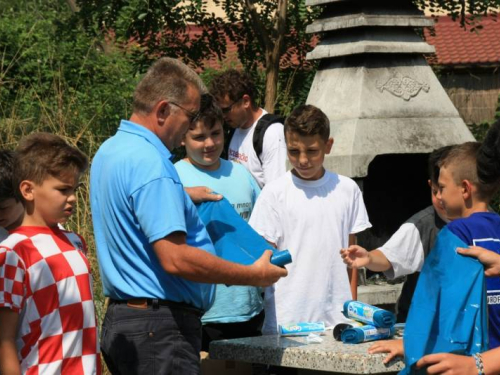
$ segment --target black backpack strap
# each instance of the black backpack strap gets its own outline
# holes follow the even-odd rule
[[[229,145],[235,131],[235,129],[226,125],[225,124],[223,129],[224,133],[224,146],[223,151],[221,155],[221,158],[229,160]]]
[[[263,146],[264,136],[269,126],[275,123],[280,123],[284,124],[284,117],[274,114],[269,114],[269,113],[262,116],[258,121],[255,128],[253,136],[253,146],[259,160],[262,165],[262,159],[261,161],[260,156],[263,150]]]

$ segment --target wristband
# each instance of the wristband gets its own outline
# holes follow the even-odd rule
[[[472,355],[475,360],[476,368],[477,366],[478,375],[485,375],[484,370],[483,361],[482,357],[480,353],[476,353]]]

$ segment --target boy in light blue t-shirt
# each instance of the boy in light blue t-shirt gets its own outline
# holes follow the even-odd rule
[[[215,192],[221,194],[228,200],[243,219],[248,220],[260,190],[259,186],[250,173],[241,165],[220,158],[224,144],[224,135],[222,125],[223,119],[222,112],[210,95],[204,94],[202,100],[199,119],[191,125],[185,136],[183,143],[186,149],[186,158],[176,163],[175,167],[182,182],[185,187],[206,186]],[[261,329],[264,317],[261,289],[254,287],[217,285],[214,303],[202,318],[203,328],[202,350],[207,351],[209,343],[214,340],[256,336],[261,334]]]

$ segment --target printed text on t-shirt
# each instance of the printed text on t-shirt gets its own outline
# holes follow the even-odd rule
[[[247,162],[248,160],[248,156],[245,154],[232,149],[229,149],[229,159],[231,160],[238,161],[242,161]]]

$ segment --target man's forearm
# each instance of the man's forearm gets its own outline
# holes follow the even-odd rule
[[[186,245],[179,245],[183,248],[170,256],[162,266],[168,273],[179,276],[191,281],[209,283],[217,283],[233,285],[249,285],[256,276],[249,267],[224,260],[202,250]]]
[[[198,248],[192,247],[185,243],[185,235],[180,232],[176,232],[163,239],[154,243],[153,247],[163,269],[169,273],[196,282],[236,285],[269,286],[282,277],[286,276],[287,272],[285,269],[275,266],[270,263],[271,251],[264,255],[251,265],[246,266],[224,260]]]

